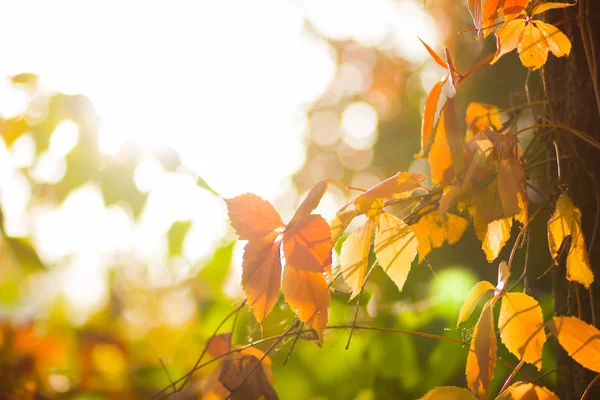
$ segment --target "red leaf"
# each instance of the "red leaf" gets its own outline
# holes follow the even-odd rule
[[[283,249],[286,260],[286,264],[298,270],[302,270],[319,273],[326,272],[331,274],[331,266],[332,262],[331,255],[332,246],[331,233],[329,225],[320,215],[308,215],[298,221],[285,231],[283,239]]]
[[[259,239],[274,231],[276,229],[284,226],[280,216],[273,206],[267,201],[251,193],[247,193],[240,196],[225,200],[228,208],[228,212],[232,225],[236,231],[240,239],[245,240]]]

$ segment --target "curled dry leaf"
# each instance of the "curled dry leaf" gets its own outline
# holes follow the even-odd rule
[[[520,382],[520,381],[513,384],[499,395],[496,400],[530,399],[535,400],[559,400],[559,397],[551,391],[544,387],[528,382]]]
[[[468,221],[460,216],[450,213],[445,213],[443,216],[433,212],[424,216],[416,223],[411,225],[411,228],[415,234],[418,242],[418,246],[419,262],[421,262],[424,258],[430,252],[432,248],[440,248],[446,241],[450,244],[455,244],[462,237],[468,225]]]
[[[555,316],[551,322],[550,320],[547,324],[553,333],[557,338],[558,342],[573,359],[587,369],[600,373],[600,330],[593,326],[575,317]]]
[[[313,210],[318,206],[320,202],[327,190],[329,181],[327,180],[322,180],[315,185],[309,192],[298,208],[287,226],[291,227],[300,220],[305,217],[310,215]]]
[[[321,341],[328,317],[328,309],[330,302],[330,294],[327,282],[324,275],[320,273],[309,272],[304,270],[298,270],[294,268],[285,268],[283,276],[282,286],[282,290],[285,300],[295,312],[301,321],[310,325],[318,334]]]
[[[283,250],[286,260],[286,265],[297,269],[320,273],[324,271],[331,275],[331,266],[332,262],[331,255],[332,244],[329,224],[319,215],[309,215],[302,218],[289,228],[285,232],[283,236]]]
[[[488,397],[489,386],[493,376],[496,359],[497,344],[494,330],[493,311],[493,300],[489,300],[485,305],[478,321],[475,327],[467,359],[466,369],[466,373],[468,388],[478,397],[484,399]]]
[[[444,386],[442,387],[436,387],[432,389],[423,396],[418,400],[478,400],[470,391],[466,389],[453,386]]]
[[[494,295],[499,296],[504,293],[509,278],[511,273],[508,265],[505,261],[501,261],[498,268],[498,279]]]
[[[359,293],[362,287],[367,268],[369,252],[371,245],[371,238],[376,224],[370,217],[366,222],[348,236],[341,249],[340,258],[340,265],[343,278],[352,290],[351,300]]]
[[[353,219],[361,213],[360,209],[356,205],[352,203],[346,205],[336,213],[336,217],[328,223],[330,224],[332,244],[336,243],[342,235]]]
[[[551,254],[556,263],[558,259],[560,250],[566,237],[571,236],[571,243],[568,252],[566,264],[567,270],[567,279],[581,284],[588,288],[594,282],[594,277],[590,263],[583,233],[581,229],[581,220],[582,216],[580,210],[574,206],[567,194],[561,194],[557,200],[555,212],[547,224],[548,230],[548,241]]]
[[[463,322],[467,320],[470,316],[480,300],[486,293],[494,290],[495,288],[493,284],[488,281],[480,281],[474,285],[468,294],[459,312],[459,315],[457,323],[457,327]]]
[[[374,251],[378,262],[385,272],[394,282],[401,292],[411,267],[412,262],[416,256],[418,243],[414,233],[406,223],[393,215],[383,212],[379,220],[379,227],[375,236]]]
[[[521,360],[534,365],[540,370],[542,366],[542,349],[546,340],[543,325],[543,317],[541,308],[536,300],[526,294],[514,292],[515,293],[505,293],[502,299],[500,314],[498,323],[501,339],[509,351]]]
[[[482,4],[484,0],[468,0],[468,8],[473,20],[474,25],[477,33],[477,37],[481,37],[482,33],[483,17],[483,6]]]

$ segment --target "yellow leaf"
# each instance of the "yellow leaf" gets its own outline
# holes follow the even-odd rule
[[[487,398],[489,385],[493,377],[494,369],[496,358],[497,344],[494,330],[493,311],[493,300],[489,300],[485,305],[478,321],[475,327],[467,359],[466,368],[466,374],[468,387],[474,394],[483,399]]]
[[[376,233],[375,238],[374,249],[378,262],[387,274],[394,281],[400,292],[406,280],[411,267],[412,262],[416,256],[418,243],[414,233],[407,224],[400,219],[391,214],[383,212],[379,221],[379,228]]]
[[[331,221],[329,223],[331,231],[331,235],[332,243],[335,244],[339,239],[342,235],[348,226],[356,216],[360,214],[360,210],[355,204],[351,203],[346,205],[336,213],[336,217]]]
[[[442,215],[433,212],[424,216],[416,223],[410,226],[417,238],[418,244],[419,261],[420,263],[431,250],[431,248],[440,248],[447,240],[450,245],[456,243],[462,236],[468,225],[468,221],[462,217],[449,213]]]
[[[487,261],[492,262],[497,258],[500,252],[510,237],[510,234],[512,226],[512,218],[501,219],[492,221],[486,224],[481,220],[481,216],[476,213],[474,225],[477,236],[482,243],[482,248],[485,252]]]
[[[600,331],[592,325],[586,323],[575,317],[555,316],[548,324],[554,335],[556,336],[559,343],[567,352],[570,357],[587,369],[600,373]]]
[[[457,323],[457,327],[463,322],[469,318],[477,304],[481,298],[484,294],[495,289],[494,285],[488,281],[481,281],[475,284],[471,290],[468,294],[460,310],[458,319]]]
[[[493,64],[504,55],[512,51],[517,48],[518,44],[521,40],[525,26],[524,21],[520,19],[515,20],[503,24],[503,26],[496,31],[497,45],[497,51],[495,56],[489,64]]]
[[[585,243],[585,239],[581,227],[581,220],[582,216],[580,210],[574,206],[569,197],[565,194],[561,194],[556,204],[556,209],[552,217],[548,222],[548,241],[551,254],[556,263],[563,242],[566,237],[571,236],[571,244],[568,250],[567,263],[567,279],[578,282],[588,288],[594,280],[594,276],[591,267]]]
[[[370,217],[363,225],[350,234],[342,246],[340,257],[340,263],[342,275],[345,281],[352,289],[352,293],[350,300],[354,298],[360,291],[362,287],[367,268],[369,251],[371,246],[371,239],[375,224]]]
[[[543,317],[541,308],[536,300],[526,294],[514,292],[515,293],[505,293],[502,299],[501,309],[498,323],[501,339],[509,351],[519,358],[528,363],[534,364],[540,370],[542,366],[542,348],[545,342],[545,335],[543,327]]]
[[[552,3],[546,2],[548,3],[539,3],[532,9],[531,14],[533,16],[540,14],[551,9],[565,8],[568,7],[573,6],[577,3]]]
[[[282,284],[282,290],[285,300],[298,316],[300,320],[308,324],[316,330],[321,340],[328,318],[328,309],[330,302],[330,294],[327,282],[323,274],[287,267],[284,270]]]
[[[383,206],[383,199],[407,199],[413,192],[421,187],[421,183],[424,181],[425,177],[420,174],[404,172],[399,172],[393,176],[384,180],[355,198],[354,203],[361,211],[367,215],[374,215],[378,214]]]
[[[523,65],[534,70],[539,68],[546,63],[548,55],[548,47],[541,33],[533,23],[527,24],[523,19],[522,23],[525,24],[521,38],[517,47],[520,59]]]
[[[469,104],[466,112],[467,134],[466,133],[465,141],[469,142],[475,135],[490,126],[496,129],[500,129],[502,126],[499,116],[499,111],[497,107],[490,105],[474,102]]]
[[[530,399],[535,400],[559,400],[558,396],[544,387],[535,385],[535,384],[527,382],[516,382],[499,395],[496,400]]]
[[[536,20],[535,24],[545,38],[549,49],[556,57],[561,57],[569,55],[571,49],[571,45],[570,41],[566,35],[553,25],[540,21]]]
[[[423,396],[418,400],[478,400],[471,392],[466,389],[453,386],[444,386],[442,387],[436,387],[432,389]]]

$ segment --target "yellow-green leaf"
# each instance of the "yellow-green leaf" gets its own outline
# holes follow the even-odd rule
[[[495,289],[494,285],[488,281],[481,281],[476,283],[468,294],[460,310],[458,319],[457,326],[468,319],[479,301],[484,294]]]
[[[378,262],[387,274],[394,282],[401,291],[406,280],[411,267],[412,262],[416,256],[418,243],[414,233],[409,226],[400,219],[389,213],[383,212],[380,217],[379,222],[379,229],[376,231],[374,249]]]
[[[555,316],[548,324],[554,335],[556,336],[559,343],[567,352],[570,357],[587,369],[600,373],[600,331],[592,325],[586,323],[575,317]]]
[[[542,348],[545,342],[545,335],[543,327],[543,317],[541,308],[535,299],[523,293],[513,292],[515,293],[505,293],[502,299],[501,309],[498,323],[501,340],[512,354],[528,363],[534,364],[540,370],[542,366]]]

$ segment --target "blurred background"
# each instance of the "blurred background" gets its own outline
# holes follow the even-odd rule
[[[289,219],[306,192],[318,181],[330,177],[364,189],[401,170],[428,174],[427,163],[412,156],[420,150],[421,113],[426,94],[445,73],[427,54],[418,37],[440,52],[444,44],[451,49],[459,71],[464,72],[495,49],[494,39],[475,40],[473,32],[457,33],[473,26],[464,2],[403,0],[344,1],[340,0],[231,0],[207,2],[7,1],[0,1],[0,240],[0,398],[49,397],[85,399],[148,398],[169,384],[169,377],[178,378],[190,370],[218,323],[245,298],[240,286],[242,243],[236,243],[223,200],[250,191],[272,202],[285,220]],[[333,398],[345,399],[416,398],[438,383],[464,386],[465,348],[458,344],[389,333],[357,332],[346,351],[347,331],[326,332],[323,348],[300,339],[286,367],[281,364],[291,344],[284,340],[273,354],[274,387],[282,399]],[[380,270],[373,274],[361,299],[360,324],[425,331],[468,339],[470,331],[454,329],[458,310],[471,286],[479,279],[496,280],[496,266],[487,263],[471,227],[459,244],[434,251],[422,265],[415,265],[402,294]],[[526,72],[508,55],[499,61],[492,73],[484,67],[463,84],[457,100],[460,122],[469,101],[489,102],[502,108],[526,103],[522,88]],[[295,319],[282,299],[267,318],[262,336],[280,335]],[[236,326],[233,343],[243,344],[261,337],[261,329],[245,307]],[[329,324],[352,322],[356,300],[348,304],[348,294],[334,292]],[[317,211],[329,219],[352,195],[333,186]],[[199,371],[180,398],[201,398],[204,381],[215,365]],[[534,260],[542,272],[551,262],[540,256]],[[499,384],[510,370],[498,366]]]

